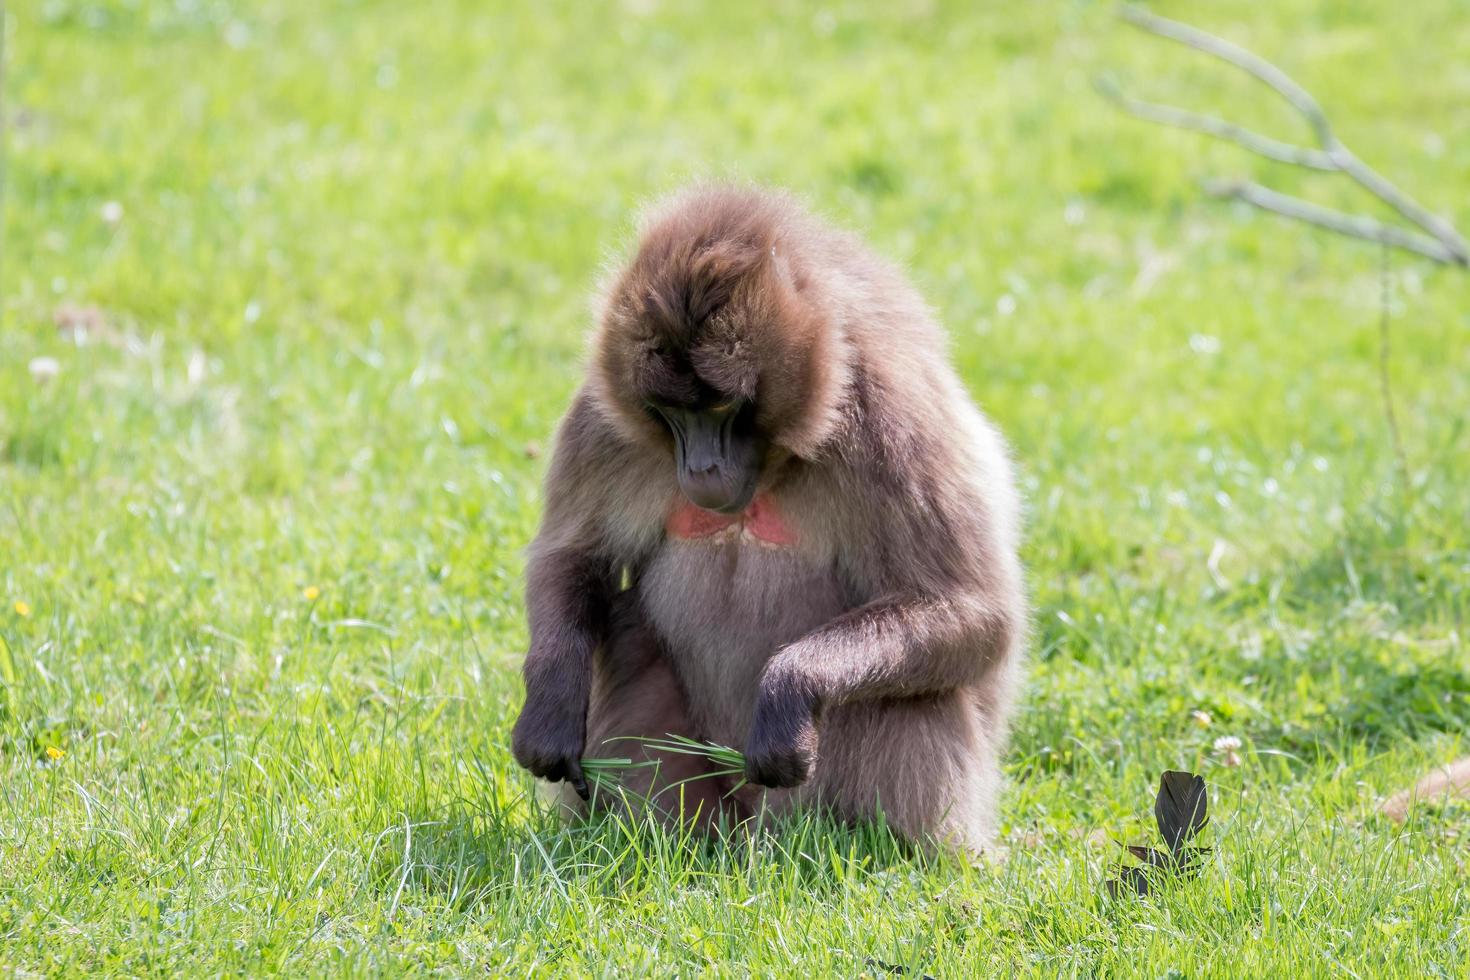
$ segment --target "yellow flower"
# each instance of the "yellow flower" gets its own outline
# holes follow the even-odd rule
[[[1208,712],[1201,710],[1195,710],[1191,712],[1191,716],[1195,723],[1200,727],[1208,727],[1212,722],[1212,717]]]
[[[320,589],[313,585],[305,588],[302,594],[307,601],[314,601],[318,599],[320,595]]]
[[[53,745],[48,745],[45,750],[46,758],[50,761],[55,762],[60,760],[65,757],[66,752],[58,747]]]
[[[18,600],[14,604],[14,609],[15,613],[22,617],[26,617],[30,616],[32,610],[28,603]]]

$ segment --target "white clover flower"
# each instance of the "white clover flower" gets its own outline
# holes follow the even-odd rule
[[[1221,755],[1221,763],[1227,767],[1233,768],[1241,765],[1242,761],[1238,751],[1242,746],[1242,740],[1235,736],[1226,735],[1215,739],[1213,745],[1215,751]]]
[[[29,362],[28,369],[34,381],[38,383],[45,383],[56,377],[60,371],[60,365],[57,359],[49,356],[35,357]]]

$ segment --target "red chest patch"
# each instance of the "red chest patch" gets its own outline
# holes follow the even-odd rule
[[[672,539],[695,539],[711,537],[733,529],[737,533],[750,536],[769,545],[786,546],[795,545],[797,538],[795,532],[782,518],[769,494],[761,494],[740,514],[726,515],[704,510],[684,500],[680,500],[666,522],[666,533]]]

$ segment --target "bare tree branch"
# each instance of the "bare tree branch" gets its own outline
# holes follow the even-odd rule
[[[1348,234],[1408,249],[1443,262],[1470,267],[1470,245],[1448,221],[1432,213],[1371,168],[1338,139],[1319,103],[1309,92],[1280,69],[1254,53],[1197,28],[1159,16],[1135,6],[1124,5],[1119,16],[1136,27],[1203,52],[1238,67],[1274,90],[1306,119],[1318,140],[1320,151],[1274,140],[1223,120],[1173,107],[1129,99],[1120,92],[1103,92],[1131,114],[1157,123],[1203,132],[1231,142],[1278,161],[1344,173],[1432,237],[1438,248],[1426,247],[1424,237],[1373,221],[1318,207],[1253,184],[1240,184],[1250,192],[1228,194],[1258,206]]]
[[[1340,168],[1332,156],[1323,151],[1274,139],[1223,119],[1178,108],[1173,106],[1136,99],[1126,95],[1109,79],[1099,79],[1096,83],[1097,90],[1124,111],[1140,119],[1176,128],[1203,133],[1231,142],[1269,159],[1325,171],[1337,172]]]
[[[1205,190],[1210,196],[1241,200],[1256,207],[1290,218],[1323,227],[1344,235],[1388,245],[1417,253],[1443,263],[1465,264],[1439,240],[1384,223],[1365,216],[1351,214],[1318,205],[1293,196],[1274,191],[1254,182],[1243,180],[1206,181]]]
[[[1190,25],[1159,16],[1135,5],[1124,5],[1119,12],[1122,18],[1137,27],[1212,55],[1240,68],[1272,88],[1307,119],[1323,149],[1330,151],[1338,144],[1324,112],[1314,96],[1274,65],[1244,48]]]

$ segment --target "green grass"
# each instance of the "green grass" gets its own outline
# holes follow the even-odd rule
[[[1393,257],[1393,374],[1411,481],[1397,484],[1377,384],[1378,251],[1201,196],[1199,177],[1245,174],[1332,205],[1367,208],[1349,185],[1120,117],[1090,89],[1109,70],[1136,93],[1230,113],[1288,136],[1302,126],[1237,73],[1118,24],[1104,3],[582,4],[12,0],[6,15],[7,152],[0,377],[0,970],[54,974],[441,972],[880,974],[890,965],[932,974],[1463,975],[1470,948],[1465,808],[1426,813],[1403,829],[1373,815],[1376,800],[1464,752],[1470,711],[1470,276],[1406,256]],[[845,830],[812,821],[722,846],[615,823],[558,829],[507,752],[526,634],[519,585],[548,437],[576,382],[590,286],[646,198],[706,173],[788,185],[908,267],[948,326],[966,383],[1013,440],[1029,501],[1028,561],[1035,604],[1033,667],[1008,766],[1002,867],[966,868],[905,853],[879,828]],[[1470,22],[1462,2],[1196,2],[1159,6],[1274,58],[1317,93],[1355,150],[1411,192],[1470,227]],[[1153,791],[1163,768],[1200,770],[1212,786],[1211,856],[1200,878],[1143,901],[1109,901],[1102,884],[1124,854],[1107,837],[1147,841]],[[78,345],[54,325],[63,308],[96,307],[104,324]],[[1237,735],[1243,765],[1227,769],[1210,745]],[[27,368],[39,356],[60,362],[46,384]]]

